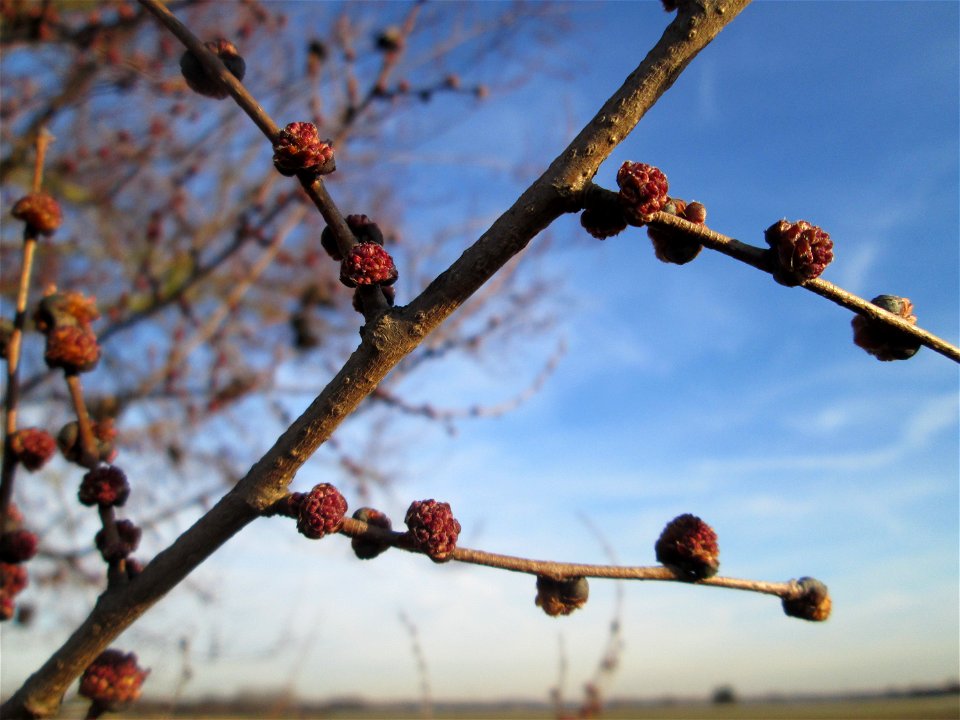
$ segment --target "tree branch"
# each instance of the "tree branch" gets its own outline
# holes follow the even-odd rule
[[[814,278],[799,286],[852,311],[883,323],[915,339],[932,350],[960,364],[960,349],[943,339],[864,299],[820,278]],[[680,231],[686,236],[714,250],[766,272],[773,272],[766,249],[749,245],[721,234],[703,225],[698,225],[665,212],[657,212],[650,217],[647,224],[656,227],[667,227]]]
[[[235,487],[126,586],[108,589],[99,599],[88,618],[40,669],[0,708],[4,717],[46,717],[55,713],[68,686],[104,648],[232,536],[285,494],[287,486],[301,466],[375,387],[387,373],[545,227],[562,214],[578,208],[579,198],[601,163],[672,84],[694,57],[748,4],[748,0],[703,0],[684,4],[655,47],[571,144],[472,247],[407,307],[396,308],[368,323],[361,331],[362,343],[324,390]],[[240,85],[228,74],[224,79],[235,98]],[[153,0],[140,0],[151,10],[163,9]],[[191,48],[210,66],[202,48]],[[257,122],[265,133],[276,131]]]

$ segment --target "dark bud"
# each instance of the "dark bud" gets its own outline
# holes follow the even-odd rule
[[[351,541],[351,546],[358,559],[373,559],[390,548],[390,544],[381,540],[369,537],[354,537]],[[354,512],[353,518],[372,526],[386,530],[392,530],[392,524],[388,516],[378,510],[368,507],[363,507]]]
[[[907,360],[919,351],[921,344],[918,339],[900,330],[875,319],[862,315],[856,315],[852,321],[855,344],[881,361]],[[871,303],[901,318],[912,325],[916,325],[917,319],[913,312],[913,304],[909,299],[891,295],[881,295],[874,298]]]
[[[811,577],[802,577],[797,582],[800,591],[798,595],[792,598],[783,598],[782,603],[785,614],[789,616],[815,622],[822,622],[829,618],[832,607],[832,603],[827,587],[821,582]]]
[[[189,87],[199,94],[217,99],[224,99],[229,93],[225,85],[217,78],[209,73],[198,58],[188,50],[181,57],[180,61],[181,71]],[[243,80],[246,68],[245,63],[233,43],[223,38],[206,42],[205,47],[222,61],[230,73],[239,81]]]
[[[558,580],[543,576],[538,576],[536,582],[537,593],[535,603],[539,607],[548,615],[554,617],[561,615],[568,615],[586,604],[589,594],[589,586],[586,578],[580,577]]]

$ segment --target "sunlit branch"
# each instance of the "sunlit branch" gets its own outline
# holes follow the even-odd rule
[[[558,580],[580,577],[625,580],[658,581],[690,583],[665,566],[630,566],[574,563],[534,559],[494,553],[461,547],[457,547],[450,556],[450,561],[479,565],[502,570],[552,578]],[[726,588],[773,595],[783,599],[795,599],[803,593],[795,580],[775,582],[725,577],[711,577],[692,584]],[[379,528],[351,518],[345,518],[340,533],[349,537],[363,537],[410,552],[424,554],[421,550],[412,545],[408,536],[404,533]]]
[[[820,278],[816,278],[803,283],[802,287],[841,306],[894,328],[917,339],[920,343],[954,361],[960,363],[960,348],[918,326],[914,325],[866,300]],[[650,216],[647,224],[654,227],[668,227],[698,241],[705,246],[766,272],[772,271],[766,250],[746,244],[721,234],[703,225],[698,225],[665,212],[659,212]]]
[[[26,312],[39,232],[28,223],[24,230],[23,251],[14,318],[7,348],[6,367],[6,389],[4,398],[3,455],[0,465],[0,526],[6,516],[12,499],[17,461],[10,445],[12,435],[17,429],[17,416],[21,389],[19,383],[19,367],[23,334],[26,320]],[[35,157],[32,190],[37,194],[42,186],[44,164],[48,145],[54,138],[45,127],[41,126],[35,136]]]

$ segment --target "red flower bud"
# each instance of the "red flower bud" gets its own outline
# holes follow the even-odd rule
[[[655,549],[657,560],[675,572],[680,579],[692,582],[714,576],[719,568],[717,536],[713,529],[698,517],[691,514],[682,514],[667,524],[655,545]]]
[[[105,709],[112,709],[139,699],[143,682],[149,674],[149,670],[140,669],[135,653],[124,653],[115,649],[108,649],[103,652],[86,668],[80,679],[79,694],[88,698]]]
[[[664,173],[657,168],[643,163],[625,162],[618,171],[617,182],[620,189],[619,197],[626,219],[632,225],[641,227],[644,223],[644,216],[660,211],[667,202],[668,181]]]
[[[774,262],[774,280],[788,286],[796,286],[819,276],[833,259],[833,243],[828,233],[824,232],[821,228],[803,220],[793,223],[781,219],[769,227],[765,232],[765,240],[770,247]]]
[[[414,501],[409,507],[405,519],[408,529],[407,533],[416,548],[426,553],[434,562],[442,562],[448,559],[455,549],[461,526],[454,517],[448,503],[430,499],[422,501]]]
[[[16,202],[11,211],[13,217],[23,221],[37,233],[50,236],[62,224],[62,214],[58,201],[46,193],[33,193],[25,196]]]
[[[299,504],[297,526],[299,532],[309,538],[318,539],[339,530],[348,507],[346,501],[337,489],[332,485],[324,483],[317,485],[308,493],[303,496]]]

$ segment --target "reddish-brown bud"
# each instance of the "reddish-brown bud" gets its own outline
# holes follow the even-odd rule
[[[414,501],[410,506],[405,517],[405,522],[408,527],[407,534],[416,548],[424,552],[435,562],[442,562],[448,559],[455,549],[461,526],[453,515],[449,504],[431,499],[420,501]]]
[[[782,603],[785,614],[792,617],[818,622],[827,620],[831,614],[832,602],[827,587],[821,582],[811,577],[802,577],[797,582],[799,593],[796,597],[782,599]]]
[[[79,694],[91,700],[105,709],[113,709],[139,699],[143,683],[150,671],[139,668],[136,654],[113,649],[103,651],[86,669],[80,679]]]
[[[11,451],[25,469],[32,472],[38,470],[51,459],[57,448],[55,439],[44,430],[37,428],[26,428],[17,431],[11,435],[9,440]]]
[[[682,580],[693,582],[715,576],[719,568],[719,551],[716,534],[712,528],[698,517],[691,514],[682,514],[667,524],[655,545],[656,556],[658,561],[673,571]]]
[[[62,223],[62,214],[60,206],[56,199],[46,193],[31,193],[18,200],[13,207],[11,213],[13,217],[24,222],[37,233],[45,235],[52,235]]]
[[[653,245],[656,257],[663,262],[680,265],[689,263],[699,255],[703,247],[699,242],[672,228],[648,226],[647,233]],[[662,211],[701,225],[705,222],[706,210],[702,204],[695,202],[688,204],[681,199],[669,198]]]
[[[804,220],[791,223],[785,220],[780,220],[769,227],[765,232],[765,240],[770,247],[774,263],[773,275],[775,280],[783,285],[796,286],[819,276],[833,259],[833,243],[829,235],[820,228]]]
[[[644,216],[660,211],[667,202],[668,182],[664,173],[657,168],[643,163],[625,162],[618,171],[617,182],[620,189],[619,198],[627,223],[636,226],[641,226],[645,223]]]
[[[341,263],[340,279],[343,284],[349,287],[374,284],[387,285],[393,284],[398,277],[398,273],[391,257],[381,246],[373,242],[365,242],[355,245]]]
[[[875,319],[862,315],[856,315],[852,320],[854,343],[881,361],[908,360],[919,351],[921,344],[918,339],[900,330]],[[871,302],[906,321],[912,325],[916,325],[917,319],[913,312],[913,304],[909,299],[891,295],[881,295],[874,298]]]
[[[534,603],[548,615],[554,617],[561,615],[568,615],[585,605],[589,596],[589,585],[586,577],[577,577],[558,580],[544,576],[537,576],[536,584],[537,594]]]
[[[95,334],[86,327],[68,325],[55,328],[47,334],[46,348],[44,358],[49,368],[61,368],[68,373],[78,373],[91,371],[97,364],[100,357],[100,348]]]
[[[692,223],[700,225],[705,224],[707,213],[705,206],[702,203],[695,201],[686,204],[686,207],[679,214],[685,219]]]
[[[294,122],[279,131],[273,140],[274,155],[273,160],[276,169],[285,176],[292,176],[301,173],[313,176],[328,174],[336,169],[334,151],[329,142],[320,139],[316,125],[308,122]]]
[[[598,239],[602,240],[620,233],[627,227],[627,221],[619,201],[619,196],[606,192],[592,197],[588,205],[581,214],[580,219],[581,225],[589,234]]]
[[[44,296],[39,302],[34,313],[34,321],[38,331],[47,333],[56,328],[66,326],[77,326],[87,329],[92,322],[100,317],[95,298],[86,296],[79,292],[73,291],[53,291]]]
[[[192,52],[188,51],[181,56],[180,63],[181,71],[189,87],[199,94],[217,99],[224,99],[229,93],[226,85],[213,75],[209,73],[199,59]],[[245,74],[245,61],[239,54],[234,44],[223,38],[204,43],[207,50],[218,56],[228,70],[238,81],[242,81]]]
[[[89,506],[120,506],[124,505],[129,495],[130,489],[129,483],[124,473],[120,468],[110,465],[100,465],[84,475],[78,494],[79,501],[83,504]]]
[[[143,531],[131,521],[125,519],[116,521],[117,540],[112,543],[108,542],[106,530],[102,529],[95,534],[95,546],[105,561],[109,562],[123,559],[137,550]]]
[[[363,214],[353,214],[345,216],[345,221],[358,243],[372,242],[381,246],[385,245],[383,234],[378,225],[367,216]],[[333,232],[328,225],[321,233],[321,245],[331,258],[340,262],[343,258]]]
[[[309,493],[304,495],[299,505],[297,527],[299,532],[310,539],[317,539],[338,531],[342,525],[343,519],[348,507],[346,501],[337,489],[332,485],[324,483],[316,485]]]
[[[358,559],[373,559],[390,548],[390,544],[381,540],[369,537],[354,537],[351,541],[351,546]],[[388,516],[381,511],[368,507],[362,507],[353,513],[353,518],[372,526],[386,530],[392,530],[392,524]]]
[[[38,546],[38,539],[36,535],[28,530],[21,529],[3,533],[0,537],[0,562],[7,563],[22,563],[28,561],[36,555]]]
[[[93,424],[92,428],[96,445],[93,449],[96,459],[106,463],[112,463],[118,453],[114,445],[116,434],[113,418],[106,418]],[[65,459],[76,464],[82,464],[83,460],[82,444],[79,437],[79,425],[75,420],[63,426],[59,432],[56,441],[59,448]]]

